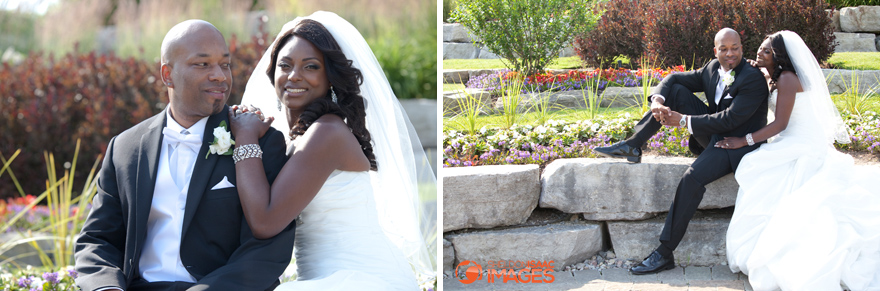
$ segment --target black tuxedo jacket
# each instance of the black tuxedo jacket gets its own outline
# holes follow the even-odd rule
[[[213,141],[213,130],[223,121],[228,122],[228,107],[224,106],[223,111],[208,118],[203,137],[203,144],[197,156],[188,192],[183,223],[180,253],[182,263],[197,282],[190,290],[265,290],[278,284],[278,278],[289,264],[293,247],[295,222],[274,238],[263,240],[255,239],[245,220],[236,188],[209,190],[226,176],[233,185],[237,184],[232,156],[207,155],[209,143]],[[154,190],[166,116],[165,110],[116,136],[109,143],[98,178],[98,190],[93,200],[92,209],[76,242],[75,260],[78,277],[75,282],[85,291],[114,286],[125,288],[140,277],[138,269],[141,252],[146,243],[147,225]],[[263,154],[264,168],[270,183],[275,179],[286,159],[283,133],[271,128],[259,141]]]
[[[710,136],[710,148],[717,141],[726,137],[742,137],[763,128],[767,123],[768,98],[769,94],[768,87],[762,72],[758,69],[751,66],[743,59],[738,66],[734,68],[734,81],[730,86],[726,86],[718,105],[715,101],[716,87],[721,77],[718,71],[720,64],[716,58],[701,68],[696,70],[668,75],[655,89],[654,93],[669,97],[672,86],[676,84],[682,85],[693,92],[705,92],[708,103],[708,114],[691,116],[691,127],[695,136]],[[724,99],[728,95],[733,98]]]

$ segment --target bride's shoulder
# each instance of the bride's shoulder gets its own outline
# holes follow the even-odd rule
[[[339,134],[350,134],[350,131],[343,118],[334,114],[324,114],[312,123],[304,135],[317,135],[333,137]]]
[[[801,92],[803,91],[799,77],[795,73],[791,71],[783,71],[778,78],[776,83],[779,90],[784,90],[786,91],[791,90],[795,92]]]

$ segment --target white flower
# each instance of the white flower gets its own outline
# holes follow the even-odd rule
[[[227,129],[225,121],[222,121],[220,125],[213,130],[214,141],[209,145],[209,154],[227,155],[231,155],[230,149],[235,143],[231,137],[231,133]]]
[[[729,86],[733,83],[735,79],[734,74],[735,76],[735,72],[734,71],[730,71],[727,75],[726,73],[722,78],[722,82],[726,85],[724,86]]]
[[[543,125],[539,125],[536,129],[535,127],[535,132],[542,134],[547,132],[547,130]]]

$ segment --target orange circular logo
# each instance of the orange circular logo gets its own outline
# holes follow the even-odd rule
[[[461,274],[458,269],[465,266],[464,270],[465,278],[463,279],[458,279],[464,284],[470,284],[482,278],[482,267],[475,262],[467,260],[463,260],[460,264],[456,265],[455,274]],[[472,263],[472,266],[467,266]]]

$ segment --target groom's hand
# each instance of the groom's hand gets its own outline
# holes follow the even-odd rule
[[[683,115],[677,112],[673,111],[670,110],[668,114],[661,123],[663,125],[668,126],[672,126],[676,127],[680,126],[680,121],[683,117]]]
[[[657,101],[653,101],[651,105],[651,109],[652,115],[658,122],[664,123],[667,118],[671,115],[672,110],[671,112],[670,108]]]

